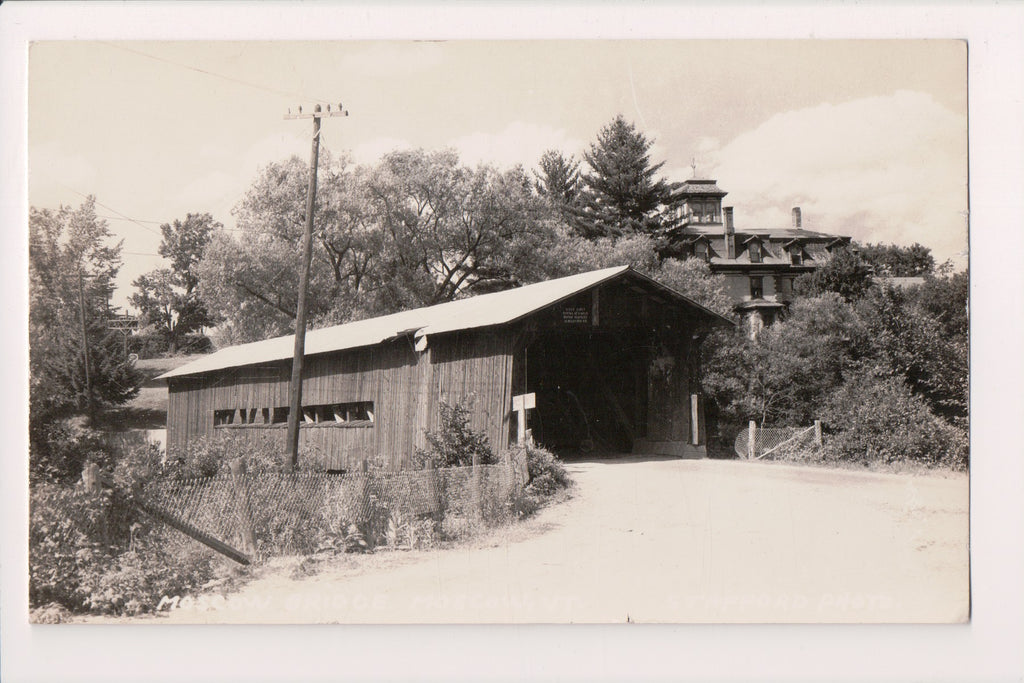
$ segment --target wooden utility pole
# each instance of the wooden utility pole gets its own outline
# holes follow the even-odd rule
[[[90,368],[90,360],[88,344],[86,313],[83,278],[81,267],[79,267],[78,274],[78,284],[81,322],[81,331],[84,367],[84,373],[86,396],[86,404],[88,421],[91,427],[94,420],[93,395],[91,387]]]
[[[290,390],[290,405],[288,417],[288,455],[287,470],[294,470],[298,460],[299,427],[302,417],[302,375],[306,319],[306,303],[311,263],[312,237],[316,189],[321,118],[348,115],[339,102],[337,111],[332,112],[330,104],[324,113],[319,104],[315,106],[313,114],[303,114],[301,106],[297,115],[290,112],[283,117],[287,120],[312,118],[313,124],[309,182],[307,192],[306,217],[305,228],[303,237],[299,288],[296,315],[294,352]]]

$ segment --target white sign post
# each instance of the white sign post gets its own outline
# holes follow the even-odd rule
[[[512,400],[513,410],[517,415],[517,444],[524,445],[527,443],[526,432],[526,424],[527,410],[536,408],[536,396],[534,392],[526,394],[514,396]]]

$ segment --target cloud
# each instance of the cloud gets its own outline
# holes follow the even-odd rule
[[[736,227],[771,227],[788,225],[790,207],[802,206],[805,228],[849,235],[860,241],[885,242],[907,245],[917,242],[929,247],[940,262],[966,249],[967,169],[967,118],[944,107],[928,94],[900,91],[892,94],[780,113],[716,149],[705,141],[706,167],[728,193],[725,203],[736,206]]]
[[[475,165],[481,163],[492,163],[501,168],[507,168],[521,163],[526,169],[535,168],[543,153],[551,148],[563,151],[566,155],[573,154],[579,158],[579,151],[585,147],[583,142],[567,135],[564,129],[530,123],[515,121],[498,133],[478,132],[466,135],[450,141],[449,145],[458,150],[462,162],[469,165]]]

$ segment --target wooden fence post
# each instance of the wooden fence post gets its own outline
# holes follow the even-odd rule
[[[757,426],[754,420],[749,420],[748,431],[747,459],[756,459],[756,440]]]
[[[83,468],[82,475],[82,479],[85,491],[91,495],[98,494],[100,490],[99,469],[98,465],[93,462],[87,462]]]
[[[822,447],[823,443],[822,426],[821,420],[815,420],[814,423],[815,443],[818,447]]]
[[[474,453],[472,459],[472,469],[471,473],[472,481],[472,492],[474,509],[478,516],[482,514],[483,504],[481,492],[481,471],[478,454]]]
[[[246,477],[246,466],[243,458],[237,458],[230,461],[229,465],[235,492],[235,496],[243,544],[246,550],[255,558],[257,554],[257,544],[254,531],[253,515],[248,484]]]

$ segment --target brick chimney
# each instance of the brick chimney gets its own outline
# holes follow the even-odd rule
[[[802,225],[802,220],[801,211],[800,207],[792,207],[792,227],[795,229],[801,229]]]
[[[734,207],[723,207],[725,241],[726,245],[726,259],[732,259],[736,258],[735,238],[735,234],[733,214]]]

